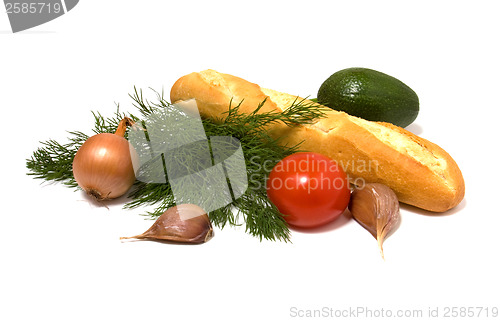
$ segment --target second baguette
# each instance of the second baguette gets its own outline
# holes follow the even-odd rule
[[[272,137],[282,137],[283,143],[293,145],[301,143],[300,149],[323,154],[337,161],[347,173],[353,183],[361,180],[385,184],[394,190],[401,202],[434,212],[443,212],[458,205],[464,197],[465,186],[461,171],[451,156],[440,147],[399,127],[387,123],[367,121],[338,111],[328,110],[325,117],[312,124],[289,127],[282,124],[273,125],[269,132]],[[228,109],[232,100],[233,105],[241,102],[239,113],[251,113],[262,102],[267,99],[260,112],[273,111],[282,111],[289,107],[298,97],[264,88],[235,76],[219,73],[213,70],[207,70],[189,74],[176,81],[171,90],[170,97],[172,103],[195,98],[202,117],[220,119]]]

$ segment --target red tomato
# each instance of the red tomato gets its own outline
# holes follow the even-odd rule
[[[331,222],[340,216],[348,206],[350,195],[349,183],[347,176],[334,160],[317,153],[304,152],[293,154],[279,161],[272,170],[267,181],[267,195],[272,202],[284,216],[289,225],[297,227],[316,227]]]

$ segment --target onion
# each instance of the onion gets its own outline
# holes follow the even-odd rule
[[[89,195],[100,201],[116,198],[123,195],[128,191],[135,181],[135,177],[134,164],[137,160],[137,155],[135,150],[124,137],[126,127],[135,123],[129,118],[126,117],[121,120],[115,133],[103,133],[92,136],[80,147],[75,156],[73,162],[73,174],[76,181],[81,188]]]

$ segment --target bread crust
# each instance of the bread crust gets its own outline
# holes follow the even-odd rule
[[[344,168],[352,183],[372,182],[385,184],[394,190],[400,201],[433,212],[444,212],[458,205],[464,197],[465,186],[462,174],[457,164],[449,154],[437,145],[402,128],[388,123],[367,121],[338,111],[328,110],[325,117],[313,124],[290,127],[280,124],[274,124],[268,129],[271,137],[281,137],[284,144],[295,145],[301,143],[299,149],[323,154],[335,160]],[[260,112],[273,111],[280,112],[289,107],[298,97],[264,88],[235,76],[219,73],[213,70],[206,70],[201,72],[195,72],[182,77],[175,82],[171,90],[170,97],[172,103],[195,98],[202,117],[217,119],[223,118],[231,103],[235,105],[240,104],[239,112],[250,113],[265,100],[264,104]]]

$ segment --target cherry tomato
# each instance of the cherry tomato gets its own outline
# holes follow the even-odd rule
[[[267,183],[267,194],[270,200],[284,216],[289,225],[304,228],[316,227],[331,222],[340,216],[348,206],[350,195],[349,182],[346,174],[335,161],[321,154],[308,152],[299,152],[291,155],[283,159],[276,164],[269,175]]]

